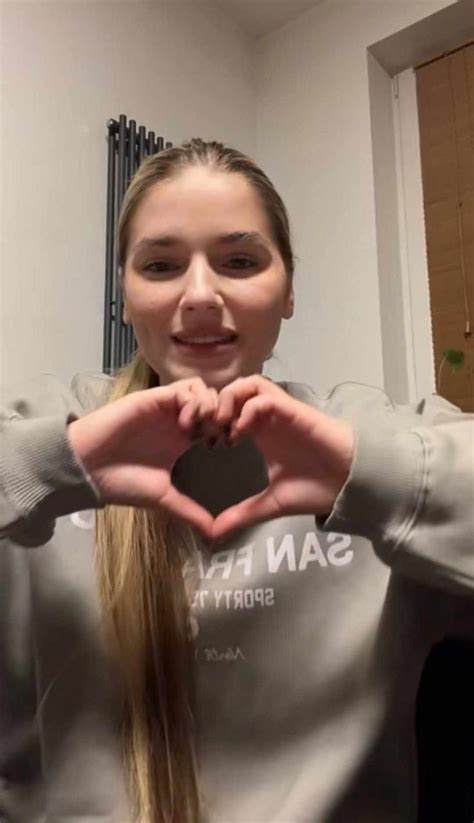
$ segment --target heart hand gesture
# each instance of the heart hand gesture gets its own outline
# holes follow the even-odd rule
[[[239,379],[224,388],[219,395],[199,378],[179,381],[170,385],[131,393],[69,424],[68,433],[70,444],[94,482],[104,502],[109,504],[160,507],[174,516],[184,519],[211,539],[220,539],[230,532],[256,522],[286,515],[328,513],[348,476],[353,454],[353,434],[350,424],[332,418],[293,398],[269,380],[258,375]],[[172,482],[171,472],[178,458],[199,438],[211,438],[223,431],[230,432],[229,440],[235,443],[244,435],[250,435],[266,460],[269,485],[265,490],[227,509],[215,518],[192,498],[179,492]]]

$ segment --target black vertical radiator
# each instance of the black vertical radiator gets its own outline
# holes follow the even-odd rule
[[[129,182],[145,157],[171,147],[171,142],[164,143],[163,137],[155,137],[155,132],[146,130],[144,126],[137,127],[136,121],[127,119],[126,115],[120,115],[118,121],[112,119],[107,122],[108,142],[106,241],[104,318],[103,357],[102,371],[112,375],[129,360],[136,347],[136,343],[131,325],[125,326],[122,319],[123,307],[118,266],[116,228],[122,202]]]

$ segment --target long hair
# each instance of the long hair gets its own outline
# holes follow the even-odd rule
[[[201,819],[193,715],[193,659],[189,628],[189,592],[182,572],[187,563],[191,569],[196,556],[197,541],[192,529],[169,518],[163,512],[144,508],[109,505],[96,513],[96,569],[107,643],[117,667],[123,699],[123,740],[126,772],[133,818],[139,823],[198,823]],[[172,178],[188,167],[204,165],[221,172],[243,174],[260,199],[289,278],[293,276],[294,261],[290,239],[290,228],[285,206],[270,180],[252,159],[218,142],[206,142],[197,138],[147,158],[140,166],[126,193],[119,218],[117,239],[119,262],[122,272],[126,262],[131,221],[138,205],[151,186]],[[148,388],[156,382],[156,376],[139,350],[116,375],[107,403],[133,392]]]

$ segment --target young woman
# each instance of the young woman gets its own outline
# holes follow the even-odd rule
[[[304,385],[274,383],[261,375],[283,322],[293,312],[293,259],[286,208],[269,180],[251,159],[229,148],[197,139],[145,160],[127,192],[118,229],[125,323],[132,323],[139,347],[132,361],[116,377],[80,375],[69,390],[47,375],[5,395],[2,416],[2,494],[0,504],[2,599],[0,606],[0,774],[0,816],[9,821],[188,823],[206,820],[222,823],[414,823],[416,816],[414,706],[421,668],[431,645],[448,632],[474,634],[473,481],[472,473],[473,419],[435,395],[411,407],[395,407],[381,390],[353,383],[340,385],[322,399]]]

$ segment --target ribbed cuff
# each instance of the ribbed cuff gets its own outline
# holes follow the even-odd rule
[[[334,531],[366,537],[380,548],[393,550],[412,527],[422,501],[423,490],[424,452],[422,438],[415,432],[395,432],[383,428],[360,425],[355,429],[355,454],[348,479],[337,497],[331,512],[326,518],[316,517],[317,526],[324,532]]]
[[[3,493],[0,497],[0,529],[22,521],[32,516],[36,519],[51,519],[80,510],[103,507],[99,492],[70,445],[67,433],[67,423],[77,419],[73,413],[66,417],[62,416],[9,421],[2,434],[1,477]]]

